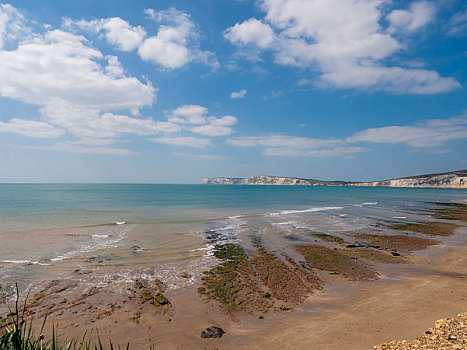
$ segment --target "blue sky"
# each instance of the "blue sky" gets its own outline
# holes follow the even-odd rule
[[[99,1],[23,1],[0,2],[0,182],[109,182],[198,183],[205,177],[227,176],[241,177],[261,174],[347,180],[374,180],[467,168],[467,95],[467,5],[465,1],[309,0]]]

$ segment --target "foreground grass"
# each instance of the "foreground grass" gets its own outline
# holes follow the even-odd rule
[[[17,296],[15,306],[15,310],[10,312],[6,319],[0,319],[0,350],[102,350],[106,349],[113,350],[122,349],[120,346],[115,347],[110,339],[108,347],[104,347],[98,332],[94,341],[91,332],[89,335],[85,333],[82,338],[68,340],[60,338],[56,333],[56,326],[52,327],[52,336],[49,340],[45,340],[43,333],[44,327],[46,323],[46,317],[45,317],[40,330],[40,333],[37,337],[32,330],[32,321],[24,318],[26,307],[26,301],[22,310],[18,307],[19,297],[18,285],[16,285]],[[128,343],[123,349],[129,350],[131,345]],[[154,346],[150,344],[149,349],[153,350]]]

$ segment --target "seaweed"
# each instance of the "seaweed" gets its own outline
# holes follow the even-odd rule
[[[424,223],[403,223],[388,225],[387,227],[394,230],[401,231],[409,231],[421,233],[426,235],[435,236],[448,236],[453,235],[460,226],[456,224],[452,223],[438,222],[428,222]]]
[[[312,235],[316,237],[317,237],[324,241],[329,242],[341,243],[345,243],[345,240],[340,237],[335,236],[327,234],[321,233],[316,233]]]
[[[295,248],[305,258],[307,267],[334,272],[340,274],[350,280],[368,281],[377,279],[378,274],[369,267],[366,263],[358,261],[343,253],[329,248],[317,245],[300,245]]]

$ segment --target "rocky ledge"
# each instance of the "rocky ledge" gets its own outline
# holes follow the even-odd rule
[[[458,314],[457,317],[438,320],[435,324],[435,327],[426,330],[424,334],[411,342],[405,340],[401,341],[393,341],[389,343],[372,347],[376,350],[399,350],[422,349],[457,349],[467,349],[467,312],[464,313]]]

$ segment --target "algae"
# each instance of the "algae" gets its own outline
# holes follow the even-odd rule
[[[317,237],[324,241],[329,242],[341,243],[345,243],[345,240],[340,237],[335,236],[327,234],[321,233],[316,233],[312,235],[316,237]]]

